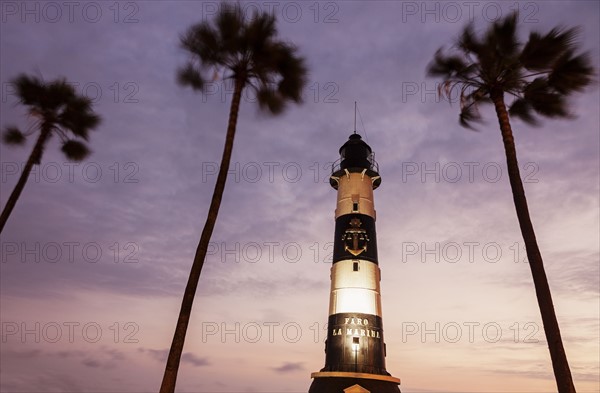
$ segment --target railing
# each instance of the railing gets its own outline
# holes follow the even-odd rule
[[[340,157],[339,159],[332,163],[332,170],[331,172],[332,174],[340,170],[341,168],[341,163],[342,159]]]
[[[379,173],[379,168],[378,164],[375,160],[375,153],[371,153],[367,158],[370,164],[369,169],[375,172]],[[344,159],[340,158],[339,159],[332,163],[332,174],[340,170],[341,170],[341,163]]]
[[[371,164],[371,165],[370,169],[374,171],[375,172],[379,173],[379,168],[378,164],[375,159],[375,154],[373,151],[373,153],[369,155],[368,160]]]

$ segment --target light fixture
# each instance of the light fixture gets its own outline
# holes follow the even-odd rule
[[[355,374],[357,371],[357,355],[359,347],[359,337],[353,337],[352,348],[354,352],[355,356]]]

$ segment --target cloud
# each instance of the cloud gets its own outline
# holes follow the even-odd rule
[[[190,352],[185,352],[187,353],[183,353],[181,357],[181,361],[192,365],[196,367],[198,367],[210,365],[210,363],[207,358],[203,357],[203,358],[197,356]]]
[[[281,366],[271,368],[275,371],[279,373],[287,373],[306,370],[305,369],[302,362],[286,362],[281,365]]]
[[[82,392],[87,391],[85,387],[71,375],[60,373],[55,374],[43,371],[38,373],[17,376],[4,374],[0,382],[0,390],[8,392],[17,391],[34,392]]]
[[[199,357],[194,354],[190,352],[184,352],[181,357],[181,362],[190,364],[195,367],[207,366],[210,365],[208,358],[203,357]],[[169,351],[168,349],[160,350],[145,348],[139,348],[138,351],[143,353],[147,353],[151,358],[159,362],[164,363],[166,362],[168,357]]]
[[[160,350],[151,349],[145,348],[139,348],[138,351],[144,353],[146,353],[153,359],[160,362],[166,362],[169,351],[168,349]]]
[[[5,348],[2,352],[3,356],[7,358],[14,359],[34,359],[39,357],[42,353],[42,351],[38,349],[27,350],[23,351],[12,350],[8,350]]]
[[[548,369],[546,365],[540,365],[534,366],[529,366],[529,367],[522,365],[523,368],[497,369],[488,369],[487,371],[491,373],[505,375],[518,376],[537,379],[550,380],[554,379],[554,374]]]
[[[98,350],[94,351],[70,350],[63,350],[57,351],[36,349],[21,351],[9,349],[1,351],[4,361],[16,361],[20,359],[31,360],[37,360],[44,358],[52,360],[57,358],[64,359],[81,359],[80,363],[89,368],[100,368],[109,369],[115,367],[115,362],[121,361],[125,359],[125,355],[122,351],[112,348],[102,347]]]
[[[550,285],[552,291],[561,296],[584,299],[597,299],[600,288],[600,266],[598,263],[599,255],[596,253],[580,252],[575,251],[573,252],[563,252],[549,253],[543,258]],[[529,270],[525,276],[521,272],[512,272],[510,278],[503,277],[501,278],[497,277],[489,280],[491,283],[505,287],[514,288],[533,288],[533,282]]]
[[[83,360],[82,363],[84,365],[87,367],[95,368],[99,368],[102,367],[102,363],[97,360],[89,358]]]

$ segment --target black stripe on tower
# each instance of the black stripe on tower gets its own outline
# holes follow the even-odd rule
[[[336,220],[333,259],[333,263],[343,260],[354,259],[360,259],[370,261],[377,264],[377,246],[375,225],[375,221],[373,217],[367,215],[355,213],[339,216]]]
[[[328,332],[326,344],[326,361],[325,368],[320,371],[336,371],[366,373],[384,375],[390,375],[385,368],[385,347],[383,335],[382,321],[381,317],[359,313],[340,313],[329,316],[328,325]]]

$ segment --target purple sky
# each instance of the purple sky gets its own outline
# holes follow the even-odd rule
[[[425,78],[425,68],[437,48],[449,43],[472,17],[478,26],[518,8],[521,12],[522,32],[581,24],[581,40],[598,68],[600,7],[596,1],[492,2],[243,2],[245,9],[275,10],[281,37],[297,44],[311,71],[303,103],[275,119],[259,113],[249,91],[242,102],[230,176],[197,297],[180,370],[178,392],[299,392],[308,390],[311,373],[323,367],[329,292],[330,253],[333,240],[335,191],[326,183],[330,166],[353,128],[353,101],[359,101],[358,130],[375,150],[383,182],[375,193],[388,371],[402,379],[402,392],[552,392],[555,388],[546,343],[512,200],[497,121],[490,107],[482,109],[486,120],[475,133],[458,126],[458,106],[436,99],[437,80]],[[9,82],[22,71],[50,80],[64,75],[91,99],[104,122],[91,136],[92,157],[80,164],[68,163],[54,140],[47,146],[42,164],[31,177],[1,237],[1,392],[149,392],[158,390],[184,287],[208,207],[221,154],[232,88],[218,79],[205,97],[175,84],[175,70],[187,60],[177,40],[189,25],[213,16],[218,2],[1,2],[1,126],[29,124]],[[545,121],[538,129],[513,121],[522,174],[575,382],[579,392],[599,391],[599,90],[596,86],[572,99],[576,120]],[[1,176],[0,203],[3,207],[34,142],[21,149],[0,145]]]

